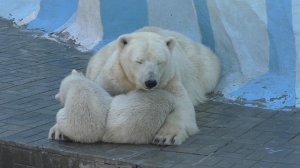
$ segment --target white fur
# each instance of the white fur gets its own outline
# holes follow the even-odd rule
[[[126,37],[135,41],[130,47],[134,54],[137,49],[135,56],[141,53],[140,57],[150,57],[157,62],[160,57],[165,57],[165,46],[161,42],[157,44],[158,39],[162,40],[166,40],[171,37],[175,38],[176,44],[171,54],[173,61],[172,65],[176,66],[178,72],[181,79],[180,79],[188,93],[190,98],[195,105],[206,100],[205,94],[211,92],[215,88],[219,78],[220,72],[220,66],[218,58],[215,55],[210,49],[203,45],[195,42],[184,36],[176,32],[171,31],[155,27],[145,27],[131,34],[121,36],[118,40],[114,41],[101,49],[98,53],[93,56],[90,61],[87,68],[87,78],[98,82],[99,83],[110,92],[117,94],[125,93],[136,88],[136,81],[132,81],[124,74],[124,70],[129,66],[127,61],[125,64],[120,63],[120,57],[121,53],[119,45],[119,40]],[[134,73],[139,72],[136,68],[133,68]],[[145,49],[147,45],[153,45],[146,49]],[[157,40],[154,43],[153,40]]]
[[[220,71],[220,67],[218,59],[209,48],[197,43],[178,33],[154,27],[145,27],[133,33],[124,35],[109,44],[92,57],[88,65],[86,74],[88,78],[97,82],[112,95],[119,95],[134,90],[149,90],[145,85],[145,81],[150,80],[156,80],[159,84],[153,89],[158,88],[168,91],[175,95],[175,111],[168,116],[165,123],[156,135],[154,143],[170,145],[171,144],[180,144],[189,136],[195,134],[198,130],[195,117],[195,111],[193,106],[206,100],[206,93],[213,91],[218,81]]]
[[[49,134],[49,138],[53,138],[57,140],[64,139],[64,135],[73,141],[87,143],[96,142],[102,139],[105,129],[106,119],[107,113],[109,110],[112,99],[110,95],[104,90],[95,83],[89,80],[75,70],[73,70],[71,74],[64,79],[61,84],[59,92],[55,97],[65,106],[57,112],[56,120],[56,124],[50,129]]]
[[[62,81],[59,92],[55,97],[58,100],[64,105],[64,108],[60,109],[56,116],[57,123],[49,130],[49,139],[64,140],[67,138],[77,142],[88,143],[100,141],[115,143],[147,144],[152,141],[155,135],[165,121],[167,115],[173,111],[174,107],[174,96],[166,91],[157,89],[150,92],[140,91],[132,91],[127,94],[117,96],[113,98],[100,86],[84,77],[83,75],[73,70],[71,75],[68,76]]]
[[[142,91],[132,91],[125,95],[119,95],[114,98],[112,102],[111,107],[108,114],[107,120],[106,129],[103,139],[104,142],[123,143],[146,144],[151,143],[155,135],[164,123],[166,118],[169,113],[173,111],[174,105],[173,95],[165,91],[161,90],[155,90],[150,92]]]

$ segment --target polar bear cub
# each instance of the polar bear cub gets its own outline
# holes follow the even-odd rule
[[[62,80],[59,92],[55,97],[57,99],[65,106],[61,109],[60,109],[56,116],[56,123],[50,130],[49,134],[49,138],[59,140],[59,139],[63,140],[65,136],[74,141],[78,142],[89,143],[96,142],[102,139],[104,133],[106,121],[107,112],[109,111],[112,98],[106,91],[93,82],[85,78],[83,74],[79,73],[74,69],[71,74]]]
[[[49,130],[49,139],[63,140],[67,138],[77,142],[90,143],[100,141],[115,143],[147,144],[151,142],[157,132],[163,124],[168,114],[174,110],[174,98],[172,94],[166,91],[157,89],[150,92],[142,91],[132,91],[126,94],[115,96],[117,97],[112,97],[100,86],[84,77],[83,75],[75,70],[62,81],[59,92],[55,97],[57,99],[64,105],[64,108],[60,109],[56,116],[57,123]]]
[[[174,95],[173,95],[166,91],[157,89],[152,91],[146,91],[142,90],[132,91],[127,94],[119,95],[113,98],[110,109],[108,114],[105,133],[103,139],[104,142],[122,143],[145,144],[151,143],[153,139],[157,132],[164,123],[169,113],[173,112],[175,104],[174,103]]]

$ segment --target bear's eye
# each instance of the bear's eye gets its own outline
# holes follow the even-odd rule
[[[136,63],[140,64],[144,63],[140,60],[136,61]]]

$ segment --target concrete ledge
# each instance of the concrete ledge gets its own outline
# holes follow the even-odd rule
[[[27,167],[34,168],[45,168],[62,167],[67,168],[82,167],[82,168],[86,167],[90,168],[97,167],[103,167],[107,168],[120,167],[124,168],[139,167],[133,164],[123,162],[116,160],[111,160],[104,159],[91,155],[73,152],[69,152],[64,150],[60,150],[51,148],[34,146],[30,145],[23,144],[19,144],[11,141],[4,141],[0,140],[0,167],[7,168]]]

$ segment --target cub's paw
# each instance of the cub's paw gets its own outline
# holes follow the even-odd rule
[[[162,127],[158,132],[154,138],[152,142],[153,144],[160,145],[179,145],[183,143],[188,137],[188,136],[185,130],[184,129],[180,129],[175,127]]]
[[[48,139],[63,141],[68,140],[68,138],[63,135],[59,130],[57,127],[57,124],[56,124],[51,128],[50,128],[48,136]]]

